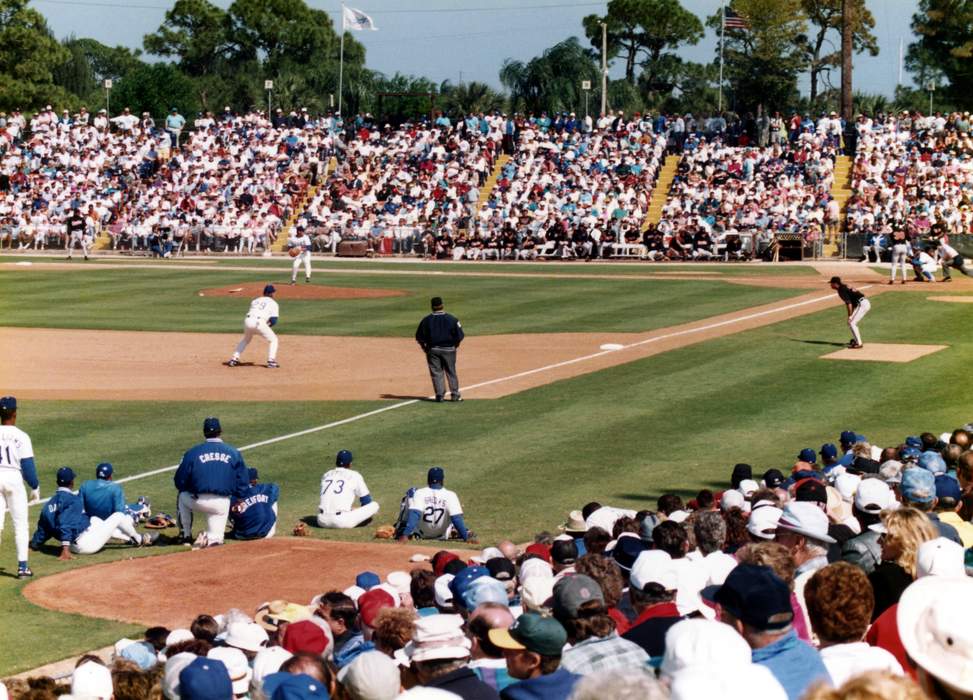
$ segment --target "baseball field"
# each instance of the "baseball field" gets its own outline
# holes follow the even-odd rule
[[[539,530],[554,530],[570,511],[591,500],[632,508],[653,507],[658,494],[673,490],[690,497],[701,487],[722,488],[734,462],[789,469],[799,448],[827,443],[848,427],[885,446],[921,429],[940,432],[970,421],[973,280],[887,287],[881,271],[861,264],[802,265],[450,264],[316,261],[311,285],[287,286],[291,267],[280,259],[146,261],[114,258],[77,261],[0,256],[0,393],[19,399],[18,425],[32,436],[44,497],[52,493],[56,468],[71,465],[83,479],[93,478],[96,463],[111,461],[130,501],[146,495],[155,510],[174,513],[173,471],[183,452],[201,439],[202,418],[218,415],[227,441],[245,449],[246,462],[282,487],[277,543],[238,543],[198,552],[173,544],[140,549],[112,545],[97,555],[59,562],[54,548],[31,553],[34,581],[18,581],[9,517],[0,542],[0,677],[135,635],[149,622],[181,624],[190,610],[214,612],[347,582],[369,562],[404,570],[418,546],[371,543],[375,526],[393,522],[404,489],[422,483],[427,467],[441,464],[482,544],[528,540]],[[316,512],[319,479],[341,448],[350,449],[382,511],[370,526],[351,531],[312,530],[310,541],[287,538],[294,524]],[[461,320],[468,336],[457,361],[465,402],[438,404],[425,400],[431,390],[423,356],[411,336],[435,295]],[[280,288],[280,370],[265,369],[266,344],[255,338],[239,367],[226,367],[253,291],[270,281]],[[862,324],[865,349],[841,351],[849,336],[843,307],[826,283],[836,273],[867,293],[874,306]]]

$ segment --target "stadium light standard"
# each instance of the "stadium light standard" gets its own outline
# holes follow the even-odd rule
[[[929,93],[929,112],[928,116],[931,116],[933,113],[933,99],[934,93],[936,89],[936,82],[931,81],[926,84],[926,89]]]
[[[589,97],[591,86],[591,80],[583,80],[581,84],[582,89],[585,94],[585,118],[588,119],[588,113]]]
[[[108,113],[109,119],[111,114],[110,107],[110,93],[113,86],[113,82],[112,79],[104,79],[103,85],[106,91],[106,112]]]
[[[602,62],[601,93],[601,115],[605,115],[607,107],[607,23],[601,21],[600,25],[602,30],[602,43],[601,56]]]
[[[271,103],[272,99],[272,92],[274,85],[273,80],[264,80],[264,87],[267,92],[267,119],[270,120],[272,119]]]

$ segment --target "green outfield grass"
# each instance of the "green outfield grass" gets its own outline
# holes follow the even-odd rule
[[[392,522],[404,488],[421,483],[428,466],[445,466],[448,486],[460,493],[468,523],[487,544],[506,536],[520,542],[563,521],[567,512],[590,500],[635,508],[653,508],[658,495],[671,489],[690,497],[701,487],[724,488],[734,462],[750,462],[759,474],[770,466],[788,470],[800,448],[837,440],[839,431],[851,428],[883,446],[922,430],[941,431],[973,419],[967,398],[973,349],[965,305],[933,304],[918,294],[887,294],[873,298],[873,309],[863,324],[866,342],[943,343],[950,348],[908,364],[827,361],[817,359],[848,340],[841,307],[707,342],[499,399],[450,404],[415,403],[347,425],[245,452],[246,461],[282,485],[281,529],[316,510],[318,482],[339,448],[350,448],[382,510],[376,522]],[[99,461],[112,461],[121,477],[177,463],[183,451],[198,441],[203,416],[220,415],[228,442],[241,445],[356,415],[389,403],[376,402],[238,403],[23,402],[19,424],[32,435],[47,496],[57,467],[69,463],[87,479]],[[22,583],[0,575],[0,676],[108,643],[136,630],[130,626],[57,614],[31,606],[19,594]],[[76,275],[17,276],[18,295],[25,290],[35,305],[32,315],[12,307],[8,294],[0,295],[3,323],[59,325],[67,316],[58,306],[78,304],[94,317],[99,302],[74,302],[105,277],[86,278],[81,296]],[[585,305],[586,293],[614,301],[625,282],[603,281],[577,289],[565,282],[535,288],[516,282],[510,294],[529,295],[554,315],[566,298],[584,309],[558,316],[544,330],[599,327],[598,304]],[[664,326],[675,322],[648,301],[709,294],[709,304],[753,305],[750,288],[712,283],[666,281],[637,284],[626,292],[642,297],[628,309]],[[451,292],[467,299],[484,299],[472,310],[486,328],[510,330],[509,309],[531,313],[522,299],[496,298],[502,289],[481,278]],[[167,293],[217,285],[210,276],[116,271],[108,278],[124,285],[125,295],[145,296],[157,282],[168,280]],[[150,550],[113,549],[67,563],[58,562],[51,552],[31,555],[37,576],[124,556],[147,556],[181,549],[162,547]],[[176,500],[170,472],[124,485],[128,499],[148,495],[157,510],[171,511]],[[370,540],[371,528],[340,532],[314,530],[313,537]],[[10,524],[0,547],[0,561],[9,575],[15,564]],[[374,323],[341,311],[349,333]],[[397,280],[358,277],[346,284],[392,286]],[[415,308],[393,311],[415,323]],[[180,297],[170,305],[199,311]],[[9,289],[10,275],[0,274],[0,289]],[[239,324],[234,312],[230,331]]]

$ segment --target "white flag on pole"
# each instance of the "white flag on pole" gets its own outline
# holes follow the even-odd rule
[[[360,31],[365,30],[378,30],[370,16],[354,8],[343,6],[343,29]]]

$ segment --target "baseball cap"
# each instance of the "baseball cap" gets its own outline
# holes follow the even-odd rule
[[[549,614],[552,603],[554,580],[548,577],[535,576],[528,579],[522,584],[520,589],[522,606],[525,611],[535,611]]]
[[[854,501],[854,496],[861,481],[861,477],[855,474],[845,472],[838,475],[834,482],[834,486],[841,496],[843,500],[850,503]]]
[[[807,502],[827,503],[827,489],[821,481],[813,478],[806,478],[796,483],[794,491],[796,501]]]
[[[246,651],[257,652],[265,646],[268,640],[267,632],[258,624],[250,622],[236,622],[229,625],[224,639],[225,645],[236,647]]]
[[[463,594],[464,607],[468,610],[474,610],[485,603],[494,603],[508,606],[509,602],[507,591],[505,584],[489,576],[484,576],[474,580],[466,589]]]
[[[900,491],[904,500],[919,503],[931,503],[936,496],[936,488],[935,477],[930,471],[917,467],[911,467],[903,470]]]
[[[471,641],[463,632],[463,619],[460,615],[448,614],[440,614],[420,618],[415,622],[412,639],[403,649],[396,653],[396,658],[404,657],[404,659],[418,662],[442,659],[461,659],[470,656]]]
[[[783,529],[800,534],[817,541],[831,544],[835,543],[835,539],[828,535],[828,518],[824,511],[814,503],[795,501],[786,505],[778,522],[778,529]]]
[[[433,309],[443,306],[443,301],[441,297],[437,296],[431,298],[430,304]]]
[[[399,570],[390,572],[386,578],[387,585],[395,589],[397,592],[396,601],[399,596],[410,594],[411,590],[411,575],[404,571]]]
[[[330,696],[324,684],[307,674],[293,674],[285,672],[279,672],[265,676],[263,684],[263,695],[270,700],[329,700]]]
[[[848,445],[850,446],[856,442],[856,434],[850,430],[846,430],[841,432],[839,441],[842,446]]]
[[[71,678],[71,696],[82,698],[97,698],[101,700],[110,700],[114,694],[113,683],[110,670],[104,665],[91,661],[87,661],[74,669]]]
[[[641,592],[646,585],[653,583],[661,586],[666,590],[676,590],[678,586],[678,572],[672,562],[672,558],[667,552],[660,550],[646,550],[641,553],[633,564],[630,576],[630,585]]]
[[[759,485],[754,479],[745,479],[740,482],[738,489],[744,496],[746,498],[759,489]]]
[[[738,487],[741,481],[752,478],[752,469],[751,465],[743,463],[737,463],[734,467],[731,474],[731,484],[734,489]]]
[[[926,576],[915,581],[902,593],[897,613],[898,632],[906,652],[917,665],[947,686],[966,695],[973,693],[973,676],[969,672],[973,662],[973,608],[968,604],[973,595],[973,580],[967,577],[958,578],[935,576]]]
[[[491,629],[488,634],[490,641],[499,648],[511,650],[527,650],[544,656],[553,657],[560,656],[567,641],[567,634],[563,626],[556,619],[529,612],[520,615],[510,627],[505,629],[499,628]]]
[[[267,647],[256,654],[253,663],[252,670],[253,672],[252,681],[255,687],[262,687],[264,678],[274,673],[278,672],[282,664],[293,656],[291,653],[279,646]]]
[[[342,449],[337,453],[336,458],[336,466],[342,467],[346,467],[351,464],[352,464],[353,458],[352,452],[348,450]]]
[[[749,666],[752,662],[751,650],[745,639],[727,624],[713,620],[699,619],[686,619],[678,622],[667,630],[665,637],[665,650],[660,669],[662,676],[671,678],[684,670],[695,667],[731,666],[737,668]]]
[[[553,578],[553,571],[550,563],[542,559],[533,558],[523,561],[520,567],[518,576],[521,583],[525,583],[529,579],[537,577],[549,579]]]
[[[5,396],[0,398],[0,410],[9,412],[16,411],[17,407],[17,402],[15,396]]]
[[[966,576],[965,561],[965,551],[961,545],[943,537],[938,537],[920,544],[917,551],[916,578],[927,576],[956,577],[961,578]]]
[[[573,539],[571,540],[558,540],[554,541],[551,547],[551,558],[554,563],[562,565],[571,565],[576,562],[578,555],[577,547]]]
[[[919,449],[921,449],[923,444],[921,438],[917,436],[908,436],[905,440],[905,445]]]
[[[241,650],[230,647],[215,647],[208,652],[207,657],[221,661],[225,666],[229,675],[234,694],[239,695],[244,695],[248,693],[252,674],[247,658]]]
[[[805,448],[800,451],[798,458],[799,461],[803,461],[809,463],[815,463],[817,456],[813,448]]]
[[[585,575],[578,574],[561,579],[555,584],[553,592],[553,610],[558,617],[573,618],[577,617],[579,607],[586,602],[593,600],[604,605],[604,597],[601,589],[595,580]]]
[[[956,479],[946,474],[940,474],[935,477],[935,484],[936,496],[938,499],[949,498],[959,501],[962,496],[962,492],[958,482]]]
[[[308,652],[322,655],[329,645],[329,640],[322,627],[310,620],[301,620],[287,625],[281,644],[282,647],[293,654],[301,652]]]
[[[427,475],[427,484],[439,483],[443,483],[444,479],[444,472],[443,468],[437,466],[429,469]]]
[[[931,450],[920,453],[918,460],[919,467],[929,470],[935,475],[944,474],[947,472],[947,466],[941,454]]]
[[[453,606],[453,596],[449,586],[455,575],[446,573],[436,578],[434,585],[434,599],[437,606],[443,608],[448,608]]]
[[[268,296],[274,294],[276,290],[273,284],[266,284],[263,290],[263,295]]]
[[[445,572],[445,568],[448,563],[460,558],[455,553],[444,550],[440,550],[434,554],[431,560],[434,572],[437,576],[442,576]]]
[[[249,467],[248,470],[248,481],[257,481],[259,476],[258,468]]]
[[[780,508],[770,505],[766,505],[754,509],[751,513],[746,526],[749,533],[755,537],[765,540],[773,540],[776,534],[778,523],[783,512]]]
[[[875,478],[870,478],[861,480],[854,497],[854,507],[864,512],[876,514],[891,507],[895,499],[890,487],[883,480]]]
[[[181,670],[179,677],[179,694],[180,700],[227,700],[233,696],[233,689],[229,673],[224,663],[220,660],[203,657],[198,657]]]
[[[500,581],[506,581],[513,580],[516,575],[516,567],[510,560],[505,557],[495,557],[486,561],[485,565],[489,572],[491,577]]]
[[[373,588],[362,595],[357,602],[360,616],[363,623],[369,627],[374,628],[375,619],[381,610],[395,607],[395,599],[386,591],[379,588]]]
[[[56,475],[56,482],[58,486],[66,486],[75,480],[75,472],[69,467],[65,466],[58,469]]]
[[[208,417],[204,419],[203,430],[204,436],[208,437],[220,434],[221,432],[221,425],[219,419],[216,417]]]
[[[111,476],[113,472],[113,468],[112,464],[105,462],[107,463],[100,463],[96,468],[96,478],[102,479],[106,479]]]
[[[355,581],[355,585],[367,591],[372,588],[381,584],[381,579],[378,574],[370,571],[365,571],[357,574]]]
[[[640,537],[627,532],[624,536],[620,536],[612,550],[611,555],[616,564],[626,572],[630,571],[635,561],[640,554],[647,549],[647,545]]]
[[[400,670],[398,665],[390,656],[378,651],[367,651],[358,655],[346,666],[339,671],[338,679],[351,697],[357,700],[391,700],[399,695],[400,685]]]
[[[728,511],[733,508],[744,508],[745,503],[745,499],[742,493],[734,489],[729,489],[723,493],[720,503],[721,510]]]
[[[464,594],[471,584],[477,579],[484,576],[489,576],[489,570],[482,566],[468,566],[455,575],[449,586],[453,599],[454,605],[460,605],[465,606]]]
[[[836,458],[838,454],[838,450],[836,446],[832,443],[826,443],[821,446],[820,453],[823,461],[832,460]]]
[[[685,669],[672,678],[670,689],[670,700],[697,700],[701,698],[721,698],[721,700],[748,700],[753,697],[763,700],[787,700],[788,694],[774,675],[766,666],[751,663],[746,665],[699,665]]]
[[[901,449],[900,452],[900,460],[904,462],[917,462],[921,454],[918,448],[909,446]]]
[[[768,469],[763,476],[763,481],[765,486],[772,489],[780,487],[783,483],[785,479],[781,471],[777,469]]]
[[[769,567],[746,564],[741,564],[732,570],[724,582],[715,592],[713,600],[738,619],[759,630],[772,630],[785,628],[792,623],[794,615],[790,601],[790,592],[787,584],[777,577]]]

